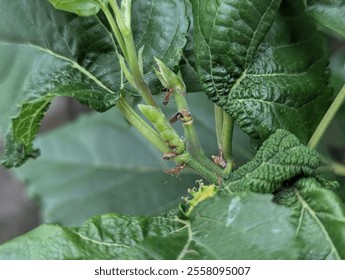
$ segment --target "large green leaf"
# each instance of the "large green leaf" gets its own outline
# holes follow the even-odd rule
[[[297,252],[293,228],[288,221],[289,209],[272,203],[270,195],[247,194],[235,195],[227,194],[205,201],[194,209],[189,220],[181,220],[172,213],[156,217],[135,217],[112,215],[106,215],[95,217],[78,228],[67,228],[54,225],[44,225],[25,235],[0,246],[0,259],[292,259],[297,257]]]
[[[326,88],[328,76],[326,72],[327,61],[323,49],[323,42],[317,34],[314,26],[310,23],[301,9],[295,9],[289,6],[284,2],[278,14],[280,0],[240,0],[210,1],[193,0],[194,30],[194,40],[197,69],[206,93],[211,100],[231,114],[241,128],[252,137],[264,140],[278,128],[283,128],[294,133],[304,142],[308,140],[327,108],[330,91]]]
[[[2,128],[2,134],[8,133],[6,144],[6,156],[4,163],[7,167],[19,166],[30,157],[36,157],[38,153],[32,143],[42,118],[52,99],[56,96],[71,96],[98,111],[104,111],[115,105],[120,89],[120,81],[119,66],[114,46],[114,41],[104,22],[102,14],[96,17],[79,18],[75,15],[55,10],[53,6],[46,1],[36,0],[2,0],[0,4],[0,75],[1,111],[0,124]],[[132,4],[133,31],[137,48],[145,46],[143,56],[145,77],[150,84],[156,82],[152,73],[153,56],[158,57],[170,67],[175,66],[179,60],[186,41],[185,37],[188,29],[188,23],[185,0],[174,1],[164,0],[137,1]]]
[[[102,114],[96,113],[83,117],[76,122],[39,137],[36,143],[43,153],[39,159],[29,162],[15,171],[23,181],[29,182],[29,194],[40,202],[44,222],[56,222],[70,226],[77,226],[94,215],[112,212],[124,214],[156,214],[163,210],[170,209],[176,205],[188,187],[193,187],[199,177],[193,174],[188,170],[183,171],[180,179],[164,173],[164,169],[168,169],[168,163],[163,161],[161,154],[145,139],[134,128],[130,128],[117,109]]]
[[[306,0],[306,12],[311,16],[319,23],[326,27],[331,29],[339,34],[345,39],[345,2],[342,0]]]
[[[280,203],[292,207],[292,213],[291,220],[296,228],[296,236],[303,242],[304,247],[301,252],[301,256],[306,259],[345,259],[345,208],[343,203],[335,193],[329,190],[325,189],[323,184],[312,178],[305,178],[297,181],[292,188],[286,189],[281,193],[277,194],[276,200]]]

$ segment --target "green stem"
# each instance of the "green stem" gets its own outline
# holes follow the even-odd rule
[[[191,119],[187,124],[185,123],[183,124],[184,134],[186,138],[187,146],[189,150],[189,152],[193,155],[197,154],[202,149],[194,126],[192,116]],[[189,112],[189,109],[187,101],[184,92],[179,90],[174,90],[174,95],[178,111],[184,111]]]
[[[194,159],[207,169],[218,176],[223,177],[224,175],[223,170],[213,162],[206,156],[204,151],[201,146],[194,125],[192,116],[190,116],[190,121],[183,124],[184,135],[186,139],[186,146],[188,151],[191,155],[193,159]],[[174,89],[174,95],[177,107],[179,112],[185,111],[189,113],[189,109],[184,90],[180,90]]]
[[[126,59],[128,59],[128,57],[125,43],[118,27],[115,22],[113,17],[107,5],[105,5],[101,4],[102,11],[103,11],[107,19],[118,43],[123,54]]]
[[[223,156],[223,158],[229,163],[233,162],[232,161],[232,140],[233,136],[234,122],[232,118],[228,113],[224,111],[223,114],[223,123],[221,141],[221,145]]]
[[[219,178],[219,176],[214,172],[207,168],[196,159],[192,158],[188,163],[188,167],[189,166],[194,170],[201,176],[207,180],[212,183],[217,183]]]
[[[216,132],[218,148],[220,149],[222,145],[222,139],[223,121],[223,112],[222,108],[214,104],[215,122],[216,128]]]
[[[319,171],[326,172],[331,172],[337,175],[345,177],[345,165],[334,161],[331,159],[324,157],[322,157],[323,162],[327,165],[319,167]]]
[[[132,32],[130,25],[130,20],[128,17],[126,24],[115,0],[108,1],[115,15],[115,21],[107,6],[101,5],[104,12],[128,64],[136,88],[144,99],[145,103],[158,108],[158,106],[153,97],[151,92],[144,79],[142,71],[140,67]],[[222,175],[222,170],[206,157],[201,147],[194,127],[191,121],[188,125],[184,125],[184,129],[189,153],[181,155],[187,157],[184,162],[206,179],[212,182],[217,182],[218,177]],[[171,150],[158,133],[139,116],[130,105],[123,96],[117,101],[117,106],[127,120],[150,142],[163,153],[171,152]],[[188,110],[188,105],[183,92],[178,92],[176,102],[180,110]]]
[[[146,104],[156,107],[159,107],[153,97],[151,92],[145,81],[140,69],[136,52],[132,35],[130,36],[125,36],[125,38],[128,54],[129,59],[128,62],[132,72],[132,75],[138,91],[139,91],[143,98]]]
[[[234,122],[231,116],[220,107],[214,105],[215,111],[215,118],[216,128],[217,140],[219,151],[219,153],[227,163],[227,165],[224,171],[226,175],[232,172],[233,167],[232,152],[232,140],[233,136]]]
[[[126,58],[128,63],[137,89],[141,95],[144,100],[146,104],[156,107],[158,106],[153,97],[152,94],[145,81],[139,65],[138,58],[133,37],[133,34],[131,28],[127,27],[123,20],[119,7],[115,1],[109,1],[110,5],[115,14],[115,18],[121,32],[123,39],[125,43],[127,54]]]
[[[320,167],[318,169],[319,172],[327,172],[334,173],[336,175],[340,176],[345,177],[345,166],[341,164],[337,163],[334,163],[329,165]]]
[[[321,121],[309,141],[308,146],[312,148],[315,148],[318,144],[321,138],[325,132],[330,123],[343,103],[345,99],[345,85],[344,85],[333,102]]]
[[[337,163],[332,163],[334,164],[330,165],[331,170],[337,175],[345,177],[345,165]]]
[[[219,176],[214,172],[208,168],[206,167],[190,154],[186,153],[180,156],[176,157],[176,163],[179,164],[186,164],[190,167],[201,176],[205,179],[212,183],[217,183],[219,178]]]
[[[170,149],[166,144],[161,138],[159,134],[139,116],[123,96],[121,96],[119,100],[117,102],[117,106],[124,116],[142,135],[160,151],[163,153],[166,153],[170,151]]]
[[[140,117],[134,110],[123,96],[117,101],[117,106],[124,116],[143,136],[159,150],[163,153],[167,153],[171,151],[171,150],[161,138],[159,134]],[[188,153],[184,153],[183,155],[177,156],[175,160],[177,164],[186,164],[208,181],[215,183],[217,182],[219,176],[214,172],[206,167]]]

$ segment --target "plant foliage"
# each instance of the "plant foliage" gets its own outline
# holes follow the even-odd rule
[[[0,259],[307,259],[345,259],[345,204],[333,190],[342,191],[344,186],[328,178],[345,175],[344,164],[331,160],[329,147],[343,148],[341,140],[332,146],[323,145],[330,137],[324,137],[319,153],[315,150],[330,123],[345,100],[344,68],[339,59],[342,53],[332,54],[327,50],[325,33],[342,41],[345,37],[345,1],[311,0],[225,0],[221,1],[183,0],[1,0],[0,5],[0,133],[5,139],[5,150],[1,163],[6,167],[19,167],[16,171],[18,178],[29,183],[28,192],[42,208],[43,225],[0,246]],[[54,98],[61,96],[72,97],[96,111],[34,140],[45,114]],[[199,188],[193,187],[198,179]]]

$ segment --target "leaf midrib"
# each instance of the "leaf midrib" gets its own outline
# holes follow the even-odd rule
[[[308,211],[312,218],[313,218],[320,228],[325,237],[331,248],[329,255],[333,252],[335,254],[336,258],[340,260],[341,259],[339,255],[338,251],[333,242],[326,229],[320,220],[317,216],[316,212],[315,212],[303,198],[300,194],[300,193],[295,187],[294,191],[298,199],[302,206],[302,209],[306,209],[306,211]],[[299,232],[298,233],[296,229],[296,236],[298,236]],[[299,226],[297,229],[298,229],[301,227]]]
[[[58,54],[49,49],[44,48],[40,46],[33,44],[18,43],[10,42],[0,41],[0,45],[12,45],[22,47],[26,47],[33,48],[46,53],[52,56],[65,61],[69,62],[73,68],[77,69],[79,71],[87,77],[92,80],[99,86],[105,90],[112,94],[116,93],[110,89],[105,85],[96,77],[93,74],[83,67],[77,62],[67,57]]]
[[[98,241],[94,239],[88,237],[76,231],[71,230],[72,233],[77,235],[82,239],[101,246],[116,247],[122,247],[126,249],[131,247],[130,246],[123,244],[115,243],[109,243],[101,241]]]
[[[263,21],[266,15],[270,9],[273,2],[277,1],[275,0],[271,0],[270,4],[268,5],[266,10],[262,16],[261,17],[256,29],[255,30],[252,37],[249,45],[247,49],[245,60],[244,68],[247,69],[252,63],[251,61],[248,66],[248,56],[252,47],[252,43],[254,42],[254,39],[257,33],[257,32],[260,28],[261,24]],[[260,46],[262,42],[259,42],[261,43],[257,46]]]
[[[27,131],[19,137],[18,136],[18,141],[23,141],[28,136],[30,140],[30,133],[34,130],[32,129],[35,125],[34,120],[39,116],[44,108],[51,102],[51,98],[47,98],[47,100],[45,100],[37,111],[29,117],[25,117],[22,121],[23,122],[27,119],[28,119],[30,124],[29,125]],[[17,137],[17,130],[14,130],[13,128],[13,132]],[[27,144],[27,141],[24,141],[25,144]]]

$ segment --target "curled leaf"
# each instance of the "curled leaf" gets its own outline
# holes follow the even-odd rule
[[[230,190],[237,191],[248,190],[261,193],[269,193],[277,191],[281,187],[284,182],[297,176],[311,176],[315,174],[315,170],[321,163],[318,153],[314,150],[302,144],[297,137],[285,130],[278,129],[269,139],[265,141],[258,151],[254,159],[241,167],[230,175],[224,186]]]

